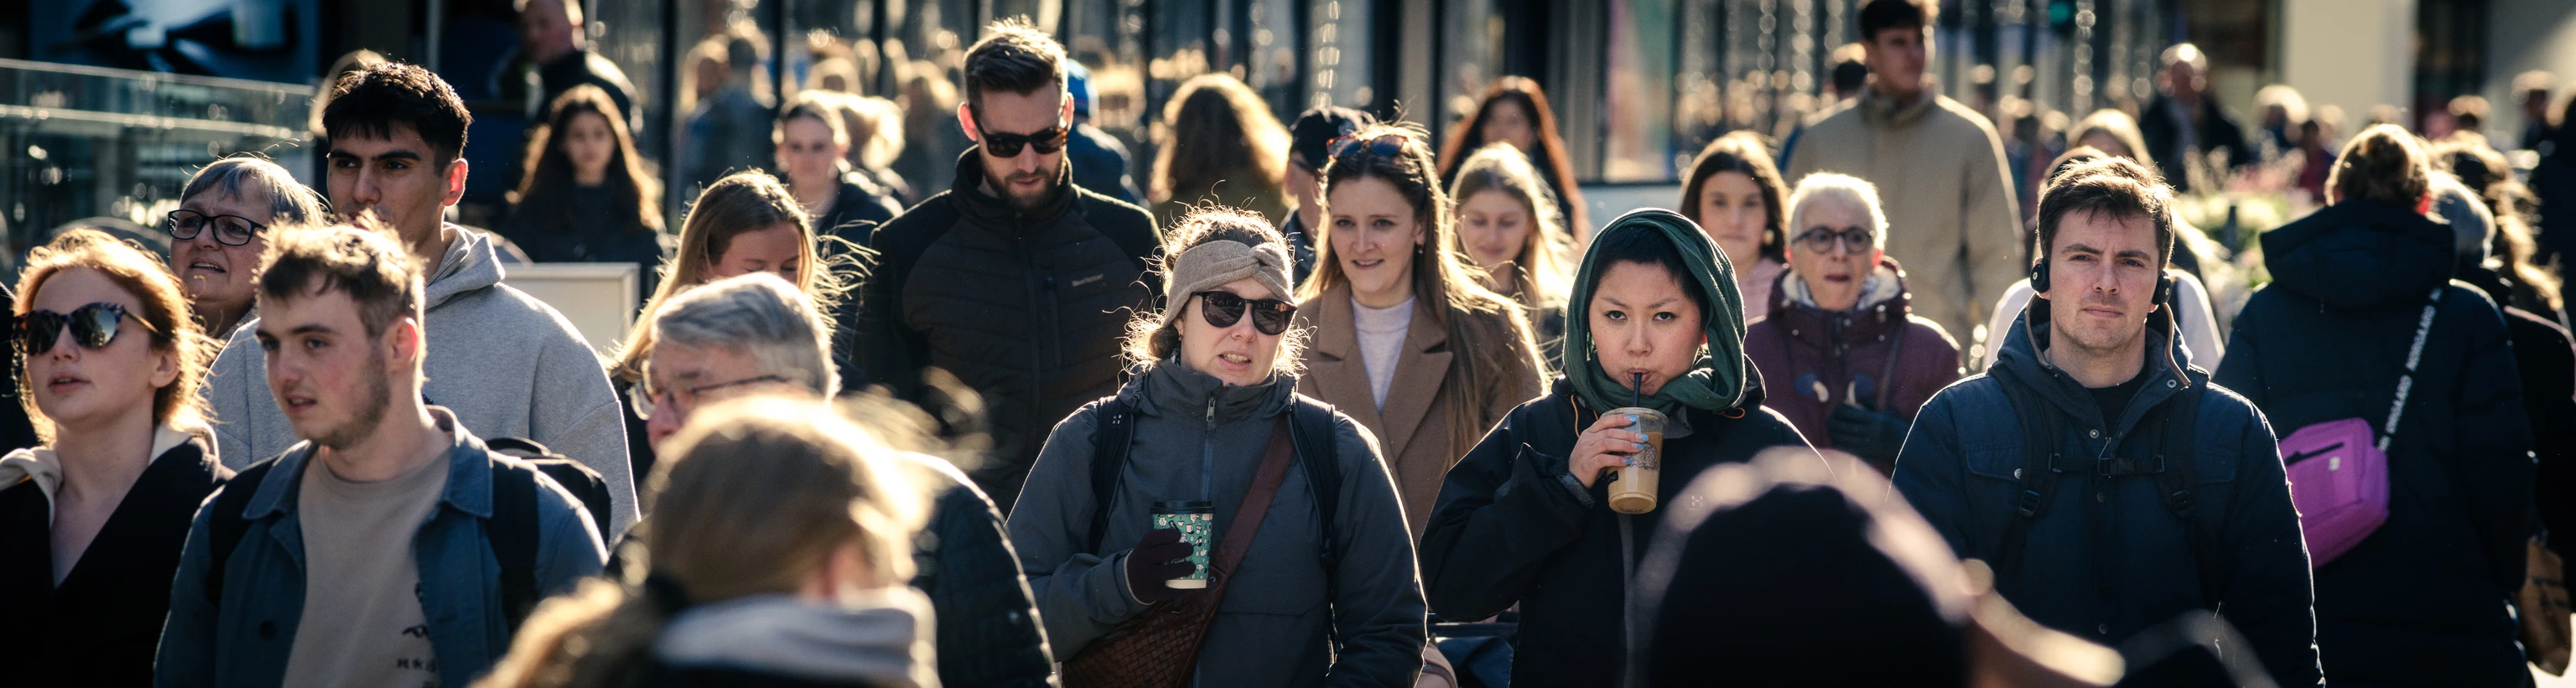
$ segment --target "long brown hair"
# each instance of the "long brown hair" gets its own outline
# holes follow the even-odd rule
[[[203,425],[207,411],[198,390],[220,344],[207,338],[191,314],[191,304],[182,285],[160,260],[144,250],[96,229],[75,229],[32,251],[16,287],[11,315],[21,317],[31,312],[37,291],[54,276],[73,269],[93,269],[136,298],[142,310],[131,313],[143,325],[152,351],[175,354],[177,375],[171,383],[154,391],[152,406],[154,423],[164,427]],[[34,398],[25,349],[16,346],[18,400],[42,442],[49,445],[55,440],[53,423],[41,412]]]
[[[1739,130],[1720,137],[1708,144],[1692,162],[1680,203],[1681,213],[1705,229],[1707,219],[1699,216],[1702,195],[1709,180],[1719,173],[1734,172],[1747,175],[1761,191],[1765,205],[1765,226],[1758,251],[1761,257],[1785,263],[1786,217],[1785,199],[1789,194],[1787,185],[1758,134],[1749,130]],[[1748,265],[1740,265],[1735,268],[1741,273],[1752,268]]]
[[[1331,157],[1323,174],[1323,198],[1328,218],[1315,240],[1316,268],[1299,290],[1301,308],[1310,307],[1320,295],[1350,282],[1332,246],[1333,223],[1329,218],[1331,189],[1351,181],[1372,177],[1389,183],[1414,206],[1416,224],[1426,235],[1423,245],[1409,258],[1414,298],[1437,300],[1430,310],[1435,325],[1445,328],[1454,357],[1437,397],[1451,410],[1452,447],[1463,452],[1497,419],[1482,417],[1488,401],[1474,397],[1519,371],[1543,371],[1525,310],[1515,301],[1483,287],[1487,274],[1459,251],[1450,200],[1439,183],[1433,158],[1418,128],[1400,123],[1365,126],[1353,136],[1365,142],[1389,135],[1404,135],[1405,141],[1394,156],[1379,155],[1366,144]]]
[[[1482,129],[1491,116],[1497,102],[1506,101],[1516,104],[1531,118],[1538,150],[1524,152],[1544,177],[1564,212],[1568,229],[1577,234],[1590,232],[1585,206],[1567,149],[1547,97],[1536,81],[1520,76],[1505,76],[1492,83],[1478,99],[1473,116],[1461,121],[1451,132],[1439,155],[1439,178],[1445,182],[1453,180],[1463,154],[1479,149],[1490,143],[1483,138]]]
[[[641,366],[653,348],[650,323],[661,307],[675,295],[714,280],[714,265],[730,247],[730,242],[739,235],[791,223],[801,236],[795,283],[799,290],[812,297],[826,315],[842,290],[838,279],[819,257],[811,221],[785,185],[767,173],[755,170],[733,173],[706,187],[687,214],[679,238],[679,250],[666,264],[657,290],[638,315],[639,326],[630,332],[610,371],[612,376],[631,381],[641,380]]]
[[[1166,107],[1164,120],[1171,139],[1159,150],[1153,168],[1151,197],[1155,200],[1195,201],[1221,181],[1250,182],[1274,196],[1280,196],[1289,135],[1259,96],[1240,81],[1225,73],[1210,73],[1185,81]],[[1239,202],[1243,199],[1218,198],[1219,203]]]
[[[573,204],[555,202],[524,203],[529,199],[553,199],[575,186],[573,162],[555,139],[559,133],[568,131],[572,118],[586,114],[600,117],[610,128],[614,144],[605,179],[622,225],[657,234],[665,228],[661,212],[661,186],[645,160],[637,154],[633,137],[608,94],[595,85],[585,84],[569,89],[551,103],[547,122],[534,130],[526,149],[522,169],[531,171],[508,197],[514,212],[533,213],[536,226],[564,226],[577,221]]]

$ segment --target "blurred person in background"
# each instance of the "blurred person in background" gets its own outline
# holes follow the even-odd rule
[[[2493,284],[2481,286],[2500,304],[2507,304],[2567,327],[2567,317],[2561,296],[2564,281],[2557,266],[2537,264],[2534,259],[2537,248],[2528,218],[2536,205],[2528,187],[2518,180],[2505,154],[2489,146],[2472,142],[2446,142],[2434,145],[2428,153],[2476,196],[2495,225],[2483,254],[2486,270],[2494,274]]]
[[[1962,376],[1956,342],[1935,323],[1912,315],[1902,267],[1883,252],[1889,228],[1872,184],[1847,175],[1820,173],[1802,179],[1790,198],[1788,227],[1796,228],[1785,248],[1791,267],[1780,280],[1767,317],[1748,326],[1744,349],[1771,388],[1765,404],[1785,416],[1814,446],[1852,452],[1883,474],[1891,471],[1909,425],[1926,400]]]
[[[2189,171],[2212,153],[2225,152],[2225,167],[2214,171],[2224,172],[2260,161],[2237,120],[2208,93],[2209,62],[2205,53],[2191,43],[2180,43],[2167,48],[2159,57],[2158,94],[2137,118],[2147,147],[2145,151],[2159,165],[2164,179],[2178,193],[2192,193]]]
[[[2336,141],[2342,121],[2341,109],[2333,105],[2326,105],[2317,109],[2310,119],[2300,124],[2300,149],[2303,161],[2296,179],[2297,188],[2305,193],[2305,203],[2313,205],[2324,204],[2326,181],[2335,167],[2339,145]]]
[[[1691,162],[1679,207],[1708,235],[1735,270],[1738,291],[1745,297],[1745,318],[1748,323],[1766,317],[1774,288],[1786,266],[1784,255],[1788,188],[1756,133],[1741,130],[1713,141]]]
[[[2535,262],[2544,263],[2559,262],[2558,257],[2576,250],[2576,213],[2564,209],[2576,206],[2576,125],[2567,124],[2576,120],[2576,97],[2569,97],[2555,120],[2558,124],[2549,139],[2534,148],[2541,152],[2539,161],[2528,174],[2528,182],[2542,209],[2536,223],[2541,251]],[[2548,211],[2551,207],[2560,208],[2555,212]]]
[[[323,120],[331,137],[329,191],[333,210],[344,217],[374,216],[419,266],[427,352],[420,356],[430,378],[419,385],[434,403],[451,410],[464,427],[482,435],[532,439],[599,472],[614,500],[612,522],[598,525],[608,540],[614,540],[635,517],[634,492],[618,404],[594,353],[564,317],[548,305],[505,283],[493,236],[442,222],[442,211],[462,198],[469,170],[461,156],[471,117],[451,87],[423,67],[397,62],[350,73],[334,86]],[[208,395],[225,464],[236,469],[286,452],[300,437],[270,388],[262,344],[251,327],[239,328],[213,366]]]
[[[2255,96],[2256,109],[2260,116],[2256,143],[2260,150],[2260,162],[2269,163],[2299,148],[2299,125],[2309,119],[2309,109],[2304,97],[2294,88],[2284,84],[2272,84],[2259,89]]]
[[[1325,227],[1316,273],[1298,289],[1299,327],[1313,329],[1297,389],[1350,414],[1381,443],[1413,532],[1419,536],[1428,520],[1444,474],[1510,409],[1542,393],[1544,364],[1519,303],[1484,286],[1485,270],[1474,267],[1458,241],[1448,195],[1439,185],[1429,147],[1403,127],[1377,124],[1335,142],[1324,178]]]
[[[2531,70],[2515,76],[2512,87],[2524,121],[2524,126],[2517,140],[2516,150],[2536,150],[2541,143],[2550,139],[2560,124],[2549,107],[2553,104],[2554,75],[2544,70]]]
[[[1009,520],[1012,542],[1048,625],[1050,644],[1072,681],[1087,675],[1087,665],[1117,657],[1092,655],[1153,612],[1218,605],[1187,673],[1208,686],[1413,686],[1426,658],[1425,608],[1401,501],[1373,435],[1352,417],[1296,392],[1304,328],[1294,327],[1285,245],[1263,217],[1230,208],[1202,205],[1176,224],[1158,273],[1172,299],[1163,310],[1140,312],[1130,324],[1126,355],[1142,369],[1109,398],[1091,402],[1056,425]],[[1247,545],[1235,563],[1209,555],[1210,583],[1197,591],[1166,584],[1201,572],[1179,530],[1155,527],[1151,506],[1165,500],[1203,500],[1211,504],[1214,548]],[[1106,483],[1096,477],[1112,471],[1123,477]]]
[[[841,115],[852,143],[847,158],[852,174],[865,177],[867,181],[890,192],[897,205],[907,207],[918,200],[910,183],[894,173],[890,167],[905,145],[902,110],[893,101],[873,96],[851,96],[841,100]]]
[[[150,254],[96,231],[74,230],[33,251],[15,291],[21,296],[11,315],[27,323],[16,347],[24,411],[39,419],[44,445],[0,456],[0,584],[10,591],[10,603],[0,606],[0,642],[28,656],[9,671],[12,682],[30,685],[148,686],[181,550],[198,505],[234,473],[220,464],[198,388],[215,349],[192,319],[181,284]]]
[[[2462,95],[2454,98],[2447,104],[2446,111],[2451,117],[2453,131],[2438,138],[2443,141],[2458,140],[2467,140],[2486,146],[2487,140],[2484,130],[2484,124],[2491,105],[2485,98],[2475,95]]]
[[[836,274],[822,267],[818,243],[800,206],[784,186],[764,172],[745,171],[724,178],[700,195],[684,219],[676,251],[657,289],[645,303],[633,328],[606,370],[621,401],[634,475],[650,475],[656,456],[646,420],[636,412],[635,398],[646,379],[645,365],[656,348],[650,325],[667,302],[701,284],[752,273],[775,273],[829,311],[840,292]]]
[[[1512,685],[1617,686],[1643,683],[1640,591],[1630,588],[1639,560],[1656,545],[1660,522],[1683,506],[1682,491],[1711,466],[1748,460],[1766,448],[1788,446],[1818,461],[1798,432],[1778,413],[1762,407],[1762,382],[1742,353],[1744,327],[1729,267],[1706,236],[1679,214],[1649,208],[1614,219],[1593,238],[1576,279],[1565,343],[1566,372],[1546,395],[1518,405],[1446,474],[1422,544],[1421,568],[1432,609],[1446,619],[1484,619],[1516,606],[1521,614],[1511,672]],[[1638,514],[1614,513],[1608,502],[1616,470],[1649,447],[1633,415],[1606,412],[1632,406],[1652,408],[1670,418],[1660,443],[1657,508]]]
[[[1446,138],[1439,157],[1441,185],[1453,184],[1457,169],[1464,157],[1492,142],[1508,142],[1528,156],[1553,191],[1560,216],[1565,218],[1573,245],[1587,245],[1591,229],[1572,160],[1545,92],[1536,81],[1526,77],[1506,76],[1495,81],[1478,98],[1471,117],[1461,120]]]
[[[774,157],[782,178],[807,215],[817,240],[826,240],[825,255],[839,256],[868,243],[869,232],[902,211],[900,201],[887,189],[875,185],[867,176],[855,174],[847,159],[855,138],[847,129],[840,102],[848,96],[835,92],[814,91],[800,94],[778,113],[773,129]]]
[[[980,396],[992,428],[989,459],[968,472],[998,504],[1013,503],[1049,429],[1087,401],[1116,391],[1123,368],[1117,346],[1129,312],[1150,309],[1157,295],[1143,278],[1160,241],[1152,217],[1144,210],[1092,192],[1071,181],[1065,148],[1073,124],[1060,44],[1018,19],[993,23],[964,58],[966,100],[954,114],[977,144],[955,159],[950,186],[877,230],[871,244],[880,254],[864,282],[856,328],[857,362],[871,380],[891,386],[896,398],[943,410],[924,374],[929,367],[947,371]]]
[[[872,688],[921,688],[943,684],[935,669],[933,629],[953,620],[937,618],[929,600],[903,583],[916,573],[909,545],[920,531],[925,509],[920,488],[904,478],[895,450],[829,408],[803,400],[759,396],[712,406],[671,443],[673,460],[655,476],[654,523],[641,534],[649,570],[638,582],[595,579],[541,609],[493,673],[474,685],[486,688],[618,688],[626,686],[864,686]]]
[[[894,161],[892,168],[899,176],[915,185],[917,193],[935,193],[939,181],[954,178],[953,164],[959,155],[974,143],[962,135],[963,125],[957,114],[960,105],[957,82],[946,77],[943,69],[933,61],[910,62],[897,71],[899,87],[898,100],[904,113],[903,126],[909,140]]]
[[[1456,233],[1464,255],[1487,274],[1485,286],[1519,304],[1546,365],[1542,377],[1553,377],[1558,367],[1567,293],[1571,290],[1572,250],[1542,177],[1516,149],[1505,149],[1497,142],[1477,151],[1462,165],[1449,195],[1454,201]]]
[[[180,276],[191,303],[189,311],[202,331],[220,342],[228,340],[240,324],[255,318],[255,278],[270,228],[323,221],[326,213],[321,198],[275,163],[260,157],[224,157],[199,169],[182,188],[180,208],[168,214],[165,227],[173,239],[167,263],[171,273]]]
[[[2159,169],[2157,160],[2148,154],[2137,122],[2119,110],[2103,109],[2093,113],[2070,129],[2069,146],[2089,146],[2105,154],[2138,162],[2152,170]],[[2171,257],[2172,266],[2191,274],[2195,281],[2194,290],[2206,292],[2206,284],[2221,283],[2235,279],[2232,264],[2227,263],[2234,251],[2208,237],[2207,233],[2177,216],[2171,219],[2176,234],[2177,246]],[[2065,157],[2053,162],[2051,171],[2064,169]],[[2214,357],[2218,352],[2206,349],[2196,349],[2197,353]],[[2197,346],[2202,343],[2188,336],[2187,341]]]
[[[648,375],[637,391],[636,408],[649,415],[651,444],[668,451],[697,411],[736,397],[760,394],[788,395],[815,400],[833,399],[843,393],[828,341],[833,326],[808,290],[773,273],[754,272],[721,279],[679,293],[659,307],[644,325],[656,344],[643,367]],[[950,686],[1044,686],[1053,673],[1036,612],[1007,540],[999,510],[965,475],[944,459],[903,451],[896,462],[933,502],[923,537],[912,540],[917,565],[909,586],[927,595],[940,623],[935,624],[941,682]],[[899,420],[927,429],[927,419],[897,402],[869,396],[849,409],[877,430],[896,433],[905,427]]]
[[[756,29],[744,24],[707,38],[705,51],[723,56],[722,69],[699,69],[697,88],[701,95],[686,121],[686,138],[681,150],[679,167],[691,196],[729,173],[750,169],[764,169],[774,160],[771,96],[759,88],[761,66],[767,62],[768,42]]]
[[[1786,178],[1797,179],[1818,171],[1840,172],[1872,181],[1878,188],[1891,225],[1901,228],[1889,253],[1907,263],[1917,313],[1949,331],[1973,338],[1987,305],[2022,273],[2025,253],[2010,177],[1998,135],[1984,117],[1928,87],[1924,72],[1933,52],[1931,27],[1937,24],[1937,5],[1926,0],[1871,0],[1860,8],[1858,20],[1873,80],[1852,106],[1814,123],[1789,162]],[[1999,341],[2001,336],[1988,332],[1987,341]]]
[[[564,93],[584,84],[600,89],[614,104],[614,115],[630,132],[641,128],[641,113],[634,104],[635,87],[614,63],[585,46],[588,36],[581,0],[516,0],[521,55],[529,62],[541,87],[541,97],[530,103],[529,120],[548,115]]]
[[[547,118],[530,136],[520,188],[511,193],[512,211],[499,230],[538,262],[622,262],[637,265],[638,295],[650,295],[656,288],[660,267],[666,255],[660,180],[638,153],[633,138],[605,91],[585,84],[568,90],[553,102]]]
[[[1961,556],[1992,562],[2000,594],[2041,624],[2097,642],[2118,646],[2179,616],[2216,614],[2246,634],[2248,650],[2279,686],[2316,686],[2318,673],[2307,553],[2273,436],[2254,403],[2211,383],[2177,333],[2163,266],[2174,245],[2169,191],[2143,164],[2110,156],[2076,165],[2053,178],[2041,201],[2037,258],[2030,272],[2040,295],[2006,331],[1994,368],[1940,391],[1918,414],[1898,459],[1892,483]],[[2217,668],[2200,661],[2130,678],[2152,685],[2208,685]]]
[[[1132,176],[1129,151],[1123,144],[1091,122],[1092,108],[1095,97],[1089,70],[1077,61],[1069,60],[1065,63],[1068,79],[1068,87],[1074,101],[1075,123],[1067,148],[1075,184],[1130,204],[1143,204],[1145,197]]]
[[[1284,164],[1289,136],[1257,93],[1230,75],[1216,73],[1197,76],[1183,83],[1165,106],[1164,129],[1169,137],[1156,156],[1150,192],[1158,225],[1170,225],[1192,205],[1204,200],[1257,213],[1276,225],[1289,212],[1278,175]]]
[[[1327,148],[1331,142],[1378,121],[1367,112],[1342,107],[1325,105],[1312,108],[1300,114],[1290,127],[1291,136],[1283,177],[1284,190],[1295,206],[1281,226],[1281,232],[1291,249],[1294,262],[1293,283],[1301,284],[1313,274],[1317,241],[1324,228],[1322,189],[1323,172],[1330,158]]]
[[[2265,262],[2274,280],[2255,294],[2235,322],[2230,351],[2213,378],[2261,407],[2282,436],[2319,423],[2357,417],[2368,420],[2386,452],[2387,519],[2345,553],[2315,568],[2316,637],[2328,681],[2337,685],[2520,686],[2530,681],[2512,617],[2512,601],[2523,586],[2533,495],[2533,437],[2506,318],[2483,294],[2455,282],[2459,235],[2425,214],[2434,208],[2430,160],[2416,137],[2393,124],[2370,127],[2344,146],[2329,186],[2328,207],[2262,235]]]

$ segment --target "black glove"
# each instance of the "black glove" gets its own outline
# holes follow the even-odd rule
[[[1828,422],[1828,436],[1835,448],[1848,452],[1879,465],[1891,465],[1899,453],[1910,427],[1910,423],[1892,414],[1880,413],[1849,405],[1836,405]]]
[[[1149,604],[1175,600],[1192,591],[1169,587],[1165,581],[1191,575],[1198,570],[1197,565],[1187,559],[1195,552],[1193,546],[1185,540],[1178,529],[1159,529],[1148,532],[1128,553],[1124,566],[1124,571],[1129,589],[1136,598]]]

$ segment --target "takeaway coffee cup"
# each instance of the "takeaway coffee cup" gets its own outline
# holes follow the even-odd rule
[[[1629,456],[1625,465],[1617,469],[1613,475],[1608,501],[1612,511],[1627,514],[1640,514],[1653,511],[1657,505],[1661,454],[1667,418],[1662,412],[1650,408],[1628,407],[1607,411],[1606,416],[1628,415],[1636,421],[1629,430],[1643,434],[1646,438],[1646,448]]]
[[[1207,586],[1213,539],[1213,503],[1205,500],[1186,500],[1182,501],[1157,501],[1152,504],[1151,516],[1154,529],[1175,529],[1181,532],[1184,540],[1192,546],[1192,554],[1186,559],[1196,565],[1196,569],[1191,575],[1168,580],[1166,586],[1177,589],[1201,589]]]

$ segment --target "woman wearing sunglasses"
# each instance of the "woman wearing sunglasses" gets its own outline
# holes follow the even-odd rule
[[[1888,226],[1873,184],[1837,173],[1815,173],[1800,180],[1789,200],[1789,240],[1785,248],[1790,267],[1772,291],[1768,317],[1748,327],[1745,349],[1771,389],[1766,405],[1787,417],[1816,447],[1846,450],[1888,474],[1915,414],[1934,394],[1962,376],[1956,342],[1933,321],[1912,315],[1903,269],[1883,252]]]
[[[16,307],[20,402],[33,414],[43,445],[0,456],[0,591],[0,644],[28,661],[14,663],[8,682],[21,685],[147,686],[182,546],[199,505],[232,473],[219,464],[197,389],[214,349],[190,315],[184,289],[155,257],[98,231],[78,229],[33,252],[18,286]]]
[[[1374,445],[1356,422],[1294,392],[1302,330],[1292,329],[1288,249],[1265,219],[1246,211],[1203,206],[1173,228],[1163,263],[1169,305],[1132,323],[1127,351],[1140,369],[1113,397],[1088,405],[1054,427],[1009,518],[1009,530],[1057,659],[1067,661],[1067,685],[1095,685],[1093,667],[1114,645],[1092,646],[1150,611],[1215,609],[1194,659],[1198,686],[1321,686],[1329,673],[1336,685],[1413,686],[1425,641],[1425,610],[1400,505]],[[1217,575],[1204,576],[1180,530],[1157,527],[1158,504],[1199,500],[1210,515],[1208,562]],[[1240,564],[1228,569],[1223,551],[1240,539]],[[1234,525],[1258,512],[1257,533]],[[1167,583],[1195,577],[1203,587],[1187,589]],[[1258,474],[1274,464],[1279,472],[1267,483]]]
[[[1484,287],[1486,275],[1466,258],[1428,146],[1402,128],[1376,125],[1329,144],[1324,183],[1325,224],[1316,273],[1300,288],[1299,302],[1306,323],[1316,330],[1298,390],[1349,413],[1380,440],[1404,500],[1412,533],[1421,534],[1445,473],[1504,413],[1542,392],[1541,363],[1521,305]]]

